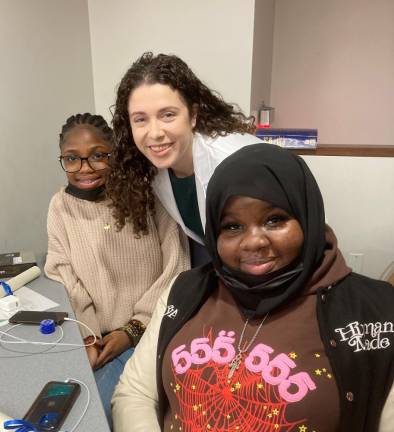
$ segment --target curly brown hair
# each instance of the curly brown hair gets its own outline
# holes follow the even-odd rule
[[[106,183],[107,192],[112,201],[113,213],[116,220],[118,229],[122,228],[127,221],[132,221],[135,235],[148,234],[147,214],[154,214],[154,197],[151,184],[157,172],[157,168],[139,151],[134,142],[129,119],[128,104],[131,93],[142,84],[161,84],[169,86],[174,90],[178,91],[188,108],[189,114],[196,110],[197,114],[196,124],[194,131],[213,137],[219,135],[223,136],[232,133],[254,133],[255,129],[252,117],[247,117],[240,111],[238,107],[225,102],[219,94],[211,90],[199,80],[185,62],[175,55],[159,54],[155,56],[150,52],[146,52],[136,61],[132,65],[121,80],[118,88],[114,114],[112,123],[115,137],[115,142],[111,160],[111,170]]]

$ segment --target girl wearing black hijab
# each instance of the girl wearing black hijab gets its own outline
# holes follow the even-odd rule
[[[150,325],[123,373],[113,399],[114,431],[261,431],[334,432],[338,431],[387,432],[394,430],[394,336],[393,312],[394,288],[389,284],[352,273],[345,263],[332,230],[325,225],[324,208],[320,191],[313,176],[303,160],[287,151],[272,145],[258,144],[245,147],[232,155],[218,166],[208,185],[206,205],[206,245],[213,262],[181,274],[174,282],[167,296],[159,301]]]

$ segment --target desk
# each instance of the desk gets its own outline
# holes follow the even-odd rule
[[[47,381],[56,380],[63,381],[69,378],[75,378],[85,383],[90,391],[90,406],[76,431],[87,432],[109,432],[109,427],[101,403],[95,382],[93,373],[89,364],[85,348],[79,348],[59,346],[52,348],[48,353],[36,353],[45,350],[46,346],[0,344],[0,411],[11,417],[20,418],[24,415],[40,391]],[[65,288],[60,284],[48,279],[43,275],[26,286],[58,303],[60,306],[51,310],[68,311],[70,317],[75,319]],[[86,401],[86,389],[81,385],[81,394],[61,429],[66,430],[72,427],[80,417]],[[63,343],[70,343],[83,344],[77,323],[65,322],[62,326],[64,333]],[[23,325],[14,330],[12,334],[31,340],[45,340],[48,336],[41,335],[37,326],[29,326]],[[6,331],[10,326],[3,326],[0,330]],[[54,335],[50,335],[50,341],[55,340]]]

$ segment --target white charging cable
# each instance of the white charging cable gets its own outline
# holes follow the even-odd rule
[[[90,391],[87,385],[83,382],[77,379],[73,378],[69,378],[65,380],[66,383],[73,382],[79,383],[79,384],[83,385],[86,390],[87,398],[87,400],[84,408],[81,415],[77,421],[72,428],[66,431],[59,431],[62,432],[74,432],[84,417],[87,411],[90,404]]]
[[[83,322],[66,317],[64,321],[69,321],[77,323],[82,325],[88,329],[90,333],[94,336],[93,342],[88,344],[84,344],[58,343],[63,339],[64,335],[63,327],[59,326],[60,336],[56,341],[51,342],[31,341],[9,334],[9,330],[10,331],[16,327],[23,325],[24,324],[16,324],[11,327],[5,331],[0,331],[0,343],[13,344],[29,344],[40,345],[63,346],[82,347],[86,347],[96,344],[97,338],[93,331]],[[71,382],[76,382],[82,385],[86,390],[87,398],[85,406],[82,411],[82,414],[72,428],[68,430],[62,430],[59,432],[74,432],[81,422],[85,415],[87,411],[90,404],[90,391],[88,387],[84,382],[74,378],[69,378],[65,380],[66,383]],[[4,340],[3,336],[13,339],[14,340]]]
[[[14,336],[8,333],[11,329],[15,328],[17,325],[12,327],[5,332],[0,330],[0,343],[11,344],[21,344],[44,345],[66,346],[75,347],[86,347],[94,345],[97,341],[97,337],[91,329],[84,323],[80,321],[65,317],[64,320],[74,322],[82,325],[88,329],[91,334],[94,338],[93,341],[87,344],[60,343],[59,341],[63,339],[63,330],[61,326],[58,326],[62,332],[61,336],[59,340],[50,342],[34,341],[27,340],[16,336]],[[9,341],[11,340],[5,340],[2,336],[6,336],[15,340]],[[24,324],[17,324],[22,325]]]
[[[8,333],[15,328],[24,325],[21,323],[19,323],[12,326],[8,329],[5,331],[0,331],[0,342],[11,343],[11,341],[7,341],[2,339],[2,336],[5,335],[10,338],[17,340],[20,343],[26,343],[29,341],[14,335]],[[51,342],[52,344],[56,344],[60,342],[63,338],[64,337],[64,333],[63,329],[60,325],[59,328],[60,337],[55,341]]]

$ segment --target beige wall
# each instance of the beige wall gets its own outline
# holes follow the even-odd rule
[[[0,252],[23,250],[32,250],[39,254],[47,250],[46,217],[49,199],[64,181],[64,176],[56,159],[59,153],[58,144],[58,135],[61,126],[69,115],[77,111],[94,110],[87,4],[85,0],[0,0],[0,51],[1,55],[0,84],[1,103],[0,108],[0,149],[1,197],[0,220]]]
[[[394,124],[393,120],[394,88],[394,2],[390,0],[379,0],[375,2],[364,0],[276,0],[271,90],[271,105],[275,107],[274,127],[309,127],[318,129],[320,144],[377,144],[394,145]],[[364,254],[362,273],[378,278],[394,258],[394,158],[305,157],[317,178],[325,200],[328,221],[336,231],[346,259],[350,262],[350,252]]]
[[[370,0],[276,0],[275,6],[274,49],[271,94],[271,102],[275,109],[275,127],[309,127],[318,128],[320,142],[326,144],[375,144],[394,145],[394,123],[393,118],[394,96],[394,0]]]
[[[253,56],[252,69],[251,90],[250,88],[251,97],[250,110],[254,111],[258,109],[263,101],[266,106],[270,104],[271,94],[272,64],[274,27],[275,13],[275,0],[256,0],[255,5],[253,42]]]
[[[109,2],[105,0],[89,0],[89,9],[93,67],[95,99],[97,112],[109,116],[108,107],[114,102],[116,86],[129,66],[145,51],[151,50],[155,53],[173,53],[184,59],[207,85],[219,91],[227,101],[238,103],[245,112],[249,113],[250,103],[250,87],[252,59],[254,0],[202,0],[198,1],[180,0],[157,1],[153,0],[116,0]]]

